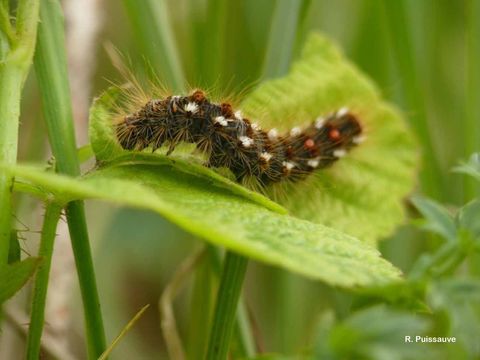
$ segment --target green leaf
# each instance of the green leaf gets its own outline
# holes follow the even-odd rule
[[[475,153],[470,156],[468,162],[463,162],[459,165],[453,168],[454,172],[466,174],[473,177],[475,179],[479,181],[480,181],[480,153]]]
[[[95,156],[93,152],[92,148],[90,144],[87,144],[77,149],[77,153],[79,161],[82,164],[89,160]]]
[[[452,215],[448,211],[448,210],[438,203],[429,199],[418,197],[411,198],[413,204],[425,218],[426,222],[422,226],[424,229],[438,234],[450,241],[455,241],[457,232],[455,222]]]
[[[427,313],[431,312],[427,305],[424,303],[425,291],[425,282],[404,281],[402,282],[396,282],[384,285],[363,288],[356,291],[357,296],[355,297],[354,306],[359,308],[362,307],[377,303],[383,303],[387,302],[391,305],[398,309]]]
[[[424,334],[428,325],[426,320],[405,312],[392,311],[384,306],[375,306],[355,313],[344,321],[332,326],[332,319],[325,318],[321,327],[316,348],[316,359],[369,359],[373,360],[380,359],[390,359],[394,360],[409,359],[416,359],[421,350],[422,359],[439,358],[434,356],[424,344],[416,343],[405,343],[405,335],[415,336]]]
[[[197,159],[191,157],[183,158],[179,155],[167,157],[159,154],[139,153],[132,153],[121,148],[115,137],[113,128],[111,124],[112,110],[118,103],[124,101],[124,95],[119,88],[112,87],[102,94],[95,102],[90,111],[90,126],[89,131],[92,148],[99,162],[113,164],[118,163],[126,165],[131,164],[146,164],[164,166],[171,166],[188,173],[199,176],[207,180],[215,182],[219,185],[229,189],[235,193],[258,203],[274,211],[285,213],[288,212],[279,205],[255,192],[250,191],[236,183],[220,175],[216,172],[199,164]]]
[[[328,170],[320,171],[309,179],[284,190],[283,204],[296,216],[344,231],[364,241],[372,242],[389,234],[402,220],[404,216],[402,200],[414,186],[417,155],[415,144],[410,133],[396,110],[382,102],[374,85],[341,55],[334,45],[318,35],[313,35],[309,39],[301,57],[294,65],[289,75],[283,78],[266,82],[244,100],[242,110],[253,119],[260,119],[262,125],[286,128],[310,122],[320,115],[347,106],[360,117],[368,139]],[[90,135],[92,147],[99,161],[106,162],[121,156],[135,159],[141,154],[128,152],[122,149],[116,140],[112,125],[112,113],[116,106],[122,106],[128,92],[120,89],[111,89],[100,98],[91,110]],[[216,176],[214,172],[194,164],[190,157],[186,166],[192,171]],[[227,186],[234,186],[231,181]]]
[[[412,190],[415,180],[415,170],[418,165],[418,158],[415,144],[398,111],[381,101],[377,88],[357,68],[347,61],[332,43],[315,33],[309,39],[301,57],[293,66],[289,74],[283,78],[266,82],[246,98],[241,109],[251,118],[260,119],[263,126],[270,126],[285,129],[311,122],[317,117],[346,106],[358,116],[365,130],[366,140],[328,170],[320,171],[313,177],[288,189],[283,203],[294,215],[344,231],[362,240],[372,242],[389,234],[403,219],[402,199]]]
[[[31,257],[24,260],[6,265],[0,265],[0,304],[2,304],[22,288],[22,287],[33,274],[40,263],[41,259],[39,258]]]
[[[102,162],[106,162],[114,159],[123,153],[124,154],[129,153],[122,149],[120,145],[115,139],[114,130],[111,121],[115,106],[125,100],[126,94],[119,88],[115,87],[111,87],[98,98],[94,102],[93,106],[90,108],[89,123],[89,136],[92,150],[95,154],[97,161]]]
[[[457,216],[457,221],[460,228],[467,230],[471,233],[474,239],[480,239],[480,200],[473,200],[461,208]]]
[[[222,246],[254,259],[279,266],[315,279],[319,279],[333,285],[348,286],[383,283],[399,278],[399,271],[381,257],[374,248],[336,230],[269,210],[264,206],[268,200],[261,203],[257,199],[241,196],[237,190],[225,186],[225,182],[211,177],[194,175],[177,167],[177,162],[167,161],[117,163],[91,173],[81,179],[77,179],[42,171],[31,167],[19,166],[10,168],[17,180],[35,185],[65,203],[75,199],[98,198],[125,205],[153,210],[181,228],[214,244]]]
[[[428,300],[432,308],[438,312],[443,310],[448,314],[449,322],[448,335],[457,337],[457,342],[456,346],[464,346],[472,359],[480,357],[480,348],[478,340],[478,335],[480,332],[480,316],[478,310],[478,304],[480,300],[480,282],[476,279],[449,279],[433,283],[429,290]]]

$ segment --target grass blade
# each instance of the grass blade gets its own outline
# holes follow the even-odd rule
[[[0,265],[0,278],[2,281],[0,284],[0,306],[17,292],[28,280],[33,274],[41,262],[41,258],[28,257],[27,259],[6,265]]]
[[[67,66],[64,43],[63,15],[59,2],[55,0],[41,0],[41,23],[39,27],[39,33],[37,49],[35,56],[35,67],[43,105],[43,109],[52,151],[56,159],[56,165],[59,172],[74,176],[80,173],[74,134],[72,110],[67,72]],[[67,205],[66,213],[82,296],[86,328],[86,334],[90,358],[96,358],[102,354],[105,348],[105,336],[98,295],[83,205],[81,201],[75,201]]]
[[[108,347],[101,355],[98,359],[99,360],[106,360],[107,358],[111,353],[115,347],[122,339],[135,324],[140,318],[150,305],[148,304],[147,304],[135,314],[135,315],[127,324],[121,331],[119,334]]]
[[[215,248],[207,244],[205,255],[195,269],[194,280],[191,292],[190,305],[188,338],[186,349],[188,359],[193,359],[197,357],[203,358],[205,353],[208,339],[208,334],[209,324],[211,319],[214,289],[216,284],[214,284],[215,276],[213,266],[216,261],[214,252]]]
[[[248,262],[248,259],[233,252],[227,252],[225,257],[224,266],[220,282],[220,286],[217,297],[217,301],[206,359],[211,360],[223,360],[227,358],[228,349],[230,344],[230,340],[233,332],[239,299]]]
[[[54,202],[47,205],[45,214],[40,245],[38,256],[42,258],[42,262],[39,267],[35,279],[29,331],[27,339],[27,353],[26,358],[29,360],[34,360],[38,359],[40,355],[41,339],[44,322],[44,314],[50,269],[57,224],[60,218],[62,207]]]

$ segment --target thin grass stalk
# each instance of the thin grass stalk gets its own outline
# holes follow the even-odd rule
[[[217,299],[206,358],[208,360],[226,360],[231,338],[232,337],[239,300],[248,262],[247,258],[232,252],[227,252],[225,258]]]
[[[57,171],[73,176],[79,175],[80,171],[75,142],[70,94],[67,72],[67,66],[64,42],[64,28],[62,11],[58,0],[41,0],[41,22],[35,59],[35,67],[42,100],[44,115],[46,121],[49,139],[56,162]],[[104,352],[106,346],[104,328],[100,309],[100,305],[88,235],[83,202],[75,201],[68,204],[66,208],[66,214],[83,302],[85,321],[85,327],[89,358],[96,359]]]
[[[209,326],[212,320],[213,300],[213,295],[214,289],[218,288],[218,283],[222,274],[222,257],[218,249],[210,245],[206,245],[206,257],[197,269],[191,301],[191,316],[190,337],[187,350],[188,350],[189,359],[203,358],[209,338]],[[238,347],[236,355],[247,358],[254,357],[256,353],[256,346],[252,332],[247,308],[244,299],[239,294],[238,306],[235,323],[232,342],[236,343]]]
[[[133,327],[142,316],[149,307],[150,305],[149,303],[141,308],[127,324],[120,332],[117,336],[108,347],[105,351],[98,359],[99,360],[106,360],[108,357],[116,347],[127,334]]]
[[[42,333],[44,322],[44,317],[46,300],[51,262],[57,225],[62,211],[62,206],[56,203],[48,203],[46,209],[43,224],[42,232],[38,256],[42,258],[42,262],[37,271],[35,278],[33,292],[33,297],[29,330],[27,340],[27,351],[26,358],[29,360],[35,360],[39,359]]]
[[[214,282],[214,276],[211,262],[215,261],[212,257],[213,255],[211,250],[207,249],[204,257],[198,265],[195,271],[190,303],[190,307],[188,335],[188,340],[186,349],[187,359],[203,358],[205,354],[208,340],[208,334],[212,310]]]

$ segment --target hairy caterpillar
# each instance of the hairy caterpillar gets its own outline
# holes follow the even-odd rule
[[[116,135],[122,147],[128,150],[142,150],[150,146],[154,151],[166,143],[170,146],[166,155],[171,153],[180,142],[193,143],[208,156],[207,166],[216,167],[225,167],[231,170],[239,183],[248,178],[254,178],[263,186],[287,180],[296,181],[319,169],[327,167],[346,154],[348,150],[362,141],[362,128],[355,115],[344,108],[325,117],[319,117],[303,130],[297,127],[292,128],[287,134],[279,135],[276,129],[262,130],[260,126],[243,117],[240,111],[235,111],[229,103],[218,104],[209,101],[203,91],[196,90],[187,96],[170,96],[160,99],[152,99],[137,111],[124,116],[115,126]]]

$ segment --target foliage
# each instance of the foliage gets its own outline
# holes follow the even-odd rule
[[[3,280],[0,284],[0,304],[1,304],[12,296],[23,287],[23,286],[34,273],[41,262],[41,258],[31,257],[22,261],[18,261],[7,265],[0,265],[0,278]]]
[[[293,186],[282,203],[296,216],[336,228],[367,242],[373,243],[390,234],[403,218],[402,200],[413,188],[417,163],[416,147],[411,135],[396,109],[382,101],[374,84],[347,60],[327,39],[315,34],[309,37],[300,60],[294,63],[289,74],[283,78],[265,82],[246,98],[241,108],[253,117],[260,117],[264,126],[292,127],[345,106],[358,115],[366,134],[366,140],[346,157],[327,170],[321,172],[304,184]]]
[[[397,277],[399,273],[377,257],[375,251],[357,240],[331,228],[303,221],[291,216],[275,214],[239,197],[235,193],[242,194],[271,209],[283,211],[268,200],[220,177],[211,171],[179,159],[169,159],[161,155],[129,154],[121,149],[113,135],[110,116],[118,90],[113,89],[97,100],[91,111],[92,146],[103,166],[80,181],[37,172],[32,169],[22,168],[13,169],[16,177],[28,181],[55,196],[57,201],[64,203],[85,198],[101,198],[133,206],[151,209],[188,231],[217,245],[221,245],[255,259],[282,266],[290,270],[337,285],[348,286],[360,284],[372,284]],[[315,184],[305,191],[313,198],[311,208],[329,207],[331,216],[324,220],[335,228],[343,228],[330,219],[339,219],[343,227],[359,229],[357,234],[362,234],[362,228],[378,229],[368,235],[377,237],[401,219],[400,199],[411,184],[415,158],[411,142],[399,118],[381,104],[370,85],[350,66],[346,64],[329,42],[314,35],[308,43],[303,56],[287,79],[268,82],[245,101],[247,110],[260,101],[273,115],[286,100],[279,95],[283,88],[295,86],[299,88],[298,94],[289,92],[289,106],[292,111],[321,112],[325,107],[343,103],[347,98],[369,107],[371,113],[379,109],[368,124],[369,115],[365,115],[366,126],[370,126],[371,145],[366,144],[349,163],[322,176],[331,178],[321,185]],[[391,198],[380,208],[375,197],[385,178],[389,180]],[[391,160],[388,169],[396,169],[394,174],[375,164],[376,159],[369,160],[371,153],[380,153],[398,160]],[[340,178],[350,178],[358,181],[335,186],[350,191],[347,198],[334,190],[332,183],[340,183]],[[364,207],[355,202],[348,211],[350,203],[361,197]],[[351,87],[337,87],[342,80],[348,81]],[[307,205],[306,199],[296,197],[297,204]],[[381,223],[372,223],[379,213],[383,215]],[[272,100],[271,91],[277,91],[276,102]],[[329,81],[325,82],[322,76],[329,71]],[[328,94],[322,102],[318,94]],[[306,77],[305,71],[319,76]],[[377,131],[375,121],[382,124]],[[329,195],[332,201],[321,198]],[[391,182],[396,179],[397,187]],[[366,184],[372,189],[367,191]],[[322,213],[317,210],[312,214]]]
[[[468,203],[456,211],[455,217],[443,206],[429,199],[413,198],[413,203],[423,216],[422,221],[417,221],[417,225],[427,231],[440,236],[441,244],[434,252],[422,254],[417,260],[404,283],[364,289],[357,293],[356,310],[347,320],[337,322],[325,315],[319,326],[322,332],[319,338],[316,351],[318,358],[367,359],[397,358],[402,359],[426,359],[477,358],[480,353],[480,347],[476,338],[480,330],[480,315],[477,308],[480,285],[478,279],[468,276],[458,277],[454,274],[465,262],[474,260],[480,249],[480,233],[478,229],[478,221],[471,221],[480,217],[478,199]],[[456,337],[456,343],[442,344],[443,350],[421,343],[404,343],[403,339],[405,335]],[[386,302],[397,310],[389,310],[381,305],[370,307],[378,301]],[[412,315],[416,312],[423,315]]]
[[[173,155],[123,152],[111,131],[111,112],[123,90],[116,88],[108,89],[92,105],[90,117],[90,144],[76,151],[67,67],[62,9],[58,0],[0,0],[0,297],[0,304],[14,295],[35,273],[27,357],[37,359],[40,350],[47,285],[56,226],[63,207],[69,224],[82,296],[89,357],[157,357],[165,354],[156,328],[144,326],[159,316],[151,309],[136,323],[142,309],[121,332],[127,318],[113,320],[112,313],[132,314],[148,302],[155,302],[179,259],[189,255],[191,236],[206,241],[205,257],[180,286],[190,288],[189,278],[193,276],[193,290],[170,301],[190,358],[202,358],[210,329],[221,335],[233,330],[230,358],[267,359],[474,359],[480,357],[478,338],[480,331],[480,221],[480,155],[476,153],[449,172],[454,162],[479,150],[480,28],[480,2],[468,0],[441,4],[433,0],[419,2],[291,0],[266,1],[182,0],[177,2],[124,0],[125,15],[118,11],[118,2],[109,2],[105,38],[131,57],[133,71],[141,77],[159,77],[172,91],[184,93],[187,83],[207,89],[212,96],[230,94],[243,101],[237,106],[263,126],[285,128],[308,123],[317,116],[346,106],[359,115],[368,135],[365,142],[331,168],[306,181],[263,196],[231,182],[224,172],[204,168],[199,158],[181,152]],[[30,240],[19,242],[19,232],[11,229],[11,216],[31,217],[27,194],[47,204],[38,256],[31,256]],[[43,166],[15,165],[18,146],[20,159],[48,159],[37,97],[41,97],[48,138],[55,160],[46,172]],[[441,344],[404,343],[405,335],[455,336],[456,343]],[[317,34],[306,39],[311,28],[320,28],[339,43],[356,65],[352,65],[329,39]],[[124,207],[120,218],[112,206],[96,203],[83,212],[83,199],[100,199]],[[37,24],[39,28],[34,62],[39,93],[30,78],[21,93],[34,53]],[[106,351],[100,301],[103,305],[108,335],[121,333]],[[382,98],[401,105],[418,141],[414,141],[399,112]],[[80,176],[79,164],[96,155],[97,166]],[[100,55],[98,76],[111,79],[111,65],[105,65]],[[239,295],[248,258],[259,262],[249,267],[244,294]],[[212,321],[215,294],[223,316]],[[95,242],[96,275],[90,251],[89,232]],[[105,81],[94,81],[94,95],[105,90]],[[404,221],[405,209],[412,220],[383,242]],[[229,336],[218,336],[221,344],[214,343],[228,350]],[[222,273],[222,255],[215,246],[228,249]],[[420,176],[414,195],[410,196],[418,168]],[[25,309],[21,296],[8,301]],[[95,276],[102,278],[98,297]],[[161,216],[137,211],[131,208],[146,209]],[[235,259],[238,268],[229,267],[229,259]],[[235,319],[236,303],[241,296],[238,314]],[[226,329],[223,323],[238,324]]]

